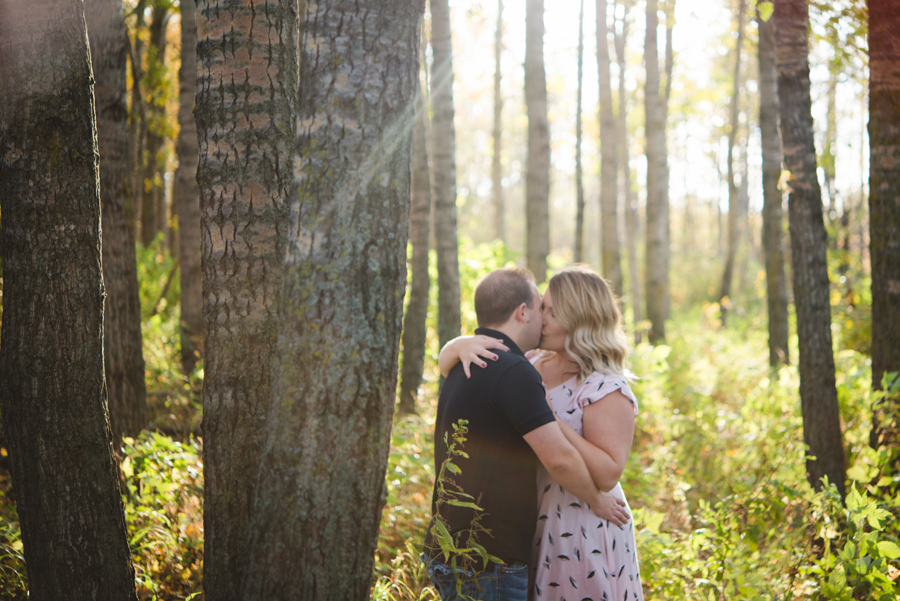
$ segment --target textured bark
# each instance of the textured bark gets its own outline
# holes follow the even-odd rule
[[[669,248],[668,187],[665,122],[665,106],[660,94],[660,84],[657,37],[658,17],[658,4],[656,0],[648,0],[646,10],[645,62],[646,70],[645,112],[646,116],[647,193],[646,225],[645,280],[647,315],[651,325],[649,340],[654,343],[665,340],[665,322],[668,311],[669,294],[668,275]]]
[[[432,118],[433,195],[434,209],[433,221],[438,273],[438,337],[440,346],[459,335],[461,326],[456,203],[455,126],[454,122],[452,46],[449,7],[448,0],[429,0],[432,27],[431,40],[433,61],[431,82]]]
[[[141,165],[142,177],[140,184],[142,188],[141,199],[141,223],[140,238],[144,247],[152,244],[156,236],[165,229],[167,220],[164,201],[163,173],[165,168],[162,152],[165,139],[161,124],[165,119],[164,99],[151,93],[145,106],[145,113],[142,123],[144,131],[141,137],[145,140]],[[170,16],[170,4],[158,1],[153,3],[151,22],[149,26],[149,41],[147,51],[148,70],[145,74],[152,78],[147,85],[151,90],[164,84],[159,78],[166,60],[167,46],[167,28]]]
[[[602,240],[602,267],[604,277],[609,283],[616,295],[622,295],[622,276],[618,230],[617,149],[617,125],[613,109],[613,103],[607,18],[607,0],[596,0],[596,21],[598,57],[599,105],[601,168],[600,192]]]
[[[196,4],[194,0],[181,0],[181,67],[179,72],[180,88],[178,117],[180,129],[176,145],[178,162],[173,189],[173,203],[178,219],[178,246],[180,277],[180,318],[183,373],[187,376],[193,371],[198,359],[202,358],[203,324],[199,192],[196,179],[199,151],[196,124],[192,113],[197,94],[197,54]]]
[[[873,387],[879,389],[885,373],[900,371],[900,4],[869,0],[869,31],[870,83],[869,97],[870,175],[870,247],[872,266],[872,353]],[[895,418],[900,412],[900,399],[895,394],[877,409],[872,441],[874,445],[890,444],[896,448],[900,447],[900,436],[896,430],[884,432],[881,425],[885,411]]]
[[[403,325],[402,340],[403,355],[398,410],[400,414],[416,413],[416,397],[423,377],[426,336],[426,325],[430,283],[428,268],[429,258],[429,228],[431,208],[430,176],[427,151],[426,114],[423,93],[420,86],[417,94],[412,161],[411,188],[411,203],[409,215],[409,241],[412,248],[410,294]]]
[[[406,275],[407,216],[410,196],[410,159],[418,77],[419,20],[423,3],[385,1],[357,5],[336,1],[308,5],[301,39],[301,86],[298,107],[294,181],[279,330],[277,372],[257,495],[243,599],[247,601],[301,599],[330,600],[367,599],[371,583],[375,545],[386,492],[384,480],[389,448]]]
[[[129,148],[128,152],[129,168],[126,208],[131,220],[132,231],[139,234],[141,204],[143,196],[143,178],[142,161],[145,131],[146,109],[140,83],[143,79],[143,44],[141,33],[146,26],[144,13],[147,0],[138,0],[134,9],[135,18],[134,39],[130,49],[129,59],[132,85],[130,92],[131,107],[129,114]]]
[[[579,18],[577,64],[576,128],[575,168],[576,190],[576,221],[574,251],[574,263],[580,263],[584,261],[584,216],[585,204],[583,180],[582,149],[583,132],[582,119],[583,73],[584,37],[583,25],[584,19],[584,0],[580,0],[579,7]]]
[[[501,66],[503,31],[503,0],[498,0],[497,17],[495,35],[495,56],[493,129],[492,136],[493,147],[491,172],[492,176],[492,202],[494,210],[494,229],[496,238],[505,242],[505,229],[504,199],[502,185],[502,111],[503,102],[501,84],[502,79]]]
[[[818,181],[811,106],[808,54],[808,0],[781,0],[775,5],[776,54],[778,73],[778,88],[785,168],[791,172],[789,203],[789,212],[793,285],[797,316],[799,355],[800,392],[805,443],[810,447],[806,464],[808,481],[817,489],[821,487],[821,479],[826,476],[844,495],[845,467],[835,381],[826,255],[827,239],[823,219],[822,197]]]
[[[641,226],[637,200],[632,183],[627,123],[628,115],[627,106],[625,46],[628,32],[627,23],[627,12],[630,7],[627,3],[621,19],[621,30],[615,33],[615,46],[619,71],[618,89],[619,105],[617,124],[618,155],[621,168],[625,218],[625,232],[629,271],[630,288],[634,330],[635,344],[639,344],[642,339],[642,332],[638,325],[642,320],[642,303],[641,283],[637,258],[637,247]]]
[[[104,303],[104,356],[110,425],[115,449],[123,436],[136,436],[147,424],[146,388],[142,347],[140,300],[137,275],[133,221],[125,205],[128,170],[128,118],[126,102],[126,78],[128,41],[121,0],[88,0],[85,6],[93,66],[100,176],[102,236],[102,265],[106,296]]]
[[[730,104],[727,162],[728,205],[729,209],[727,225],[727,251],[719,297],[721,322],[723,326],[727,324],[727,313],[730,301],[735,265],[739,242],[740,209],[739,188],[736,180],[734,151],[740,127],[740,102],[742,55],[744,36],[744,25],[746,10],[746,0],[739,0],[737,18],[737,38],[735,48],[733,76],[733,92]]]
[[[103,355],[103,286],[101,266],[99,181],[92,79],[83,3],[79,0],[22,2],[2,0],[0,4],[0,207],[3,217],[2,237],[4,290],[0,364],[0,407],[28,573],[30,600],[136,600],[134,577],[107,416]]]
[[[197,178],[200,192],[203,307],[205,321],[203,411],[205,499],[204,504],[205,551],[204,580],[206,598],[212,601],[238,599],[242,577],[248,564],[247,537],[272,385],[272,365],[277,343],[278,303],[281,287],[288,197],[292,173],[291,163],[298,76],[298,14],[295,0],[206,0],[198,3],[197,20],[198,91],[195,111],[200,148]]]
[[[543,52],[544,21],[544,0],[526,0],[526,46],[524,66],[524,82],[528,124],[528,147],[526,163],[526,254],[527,266],[533,273],[538,284],[546,280],[547,256],[549,252],[549,200],[550,178],[550,146],[547,91]]]
[[[762,181],[764,204],[762,213],[763,229],[762,234],[767,286],[769,353],[770,365],[774,367],[783,362],[790,363],[788,341],[788,307],[783,246],[783,223],[782,194],[778,184],[781,173],[781,144],[778,117],[777,71],[775,57],[774,23],[772,19],[765,21],[757,16],[759,35],[758,53],[760,102],[760,124],[762,147]]]

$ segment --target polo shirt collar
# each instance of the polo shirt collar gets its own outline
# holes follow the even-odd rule
[[[510,352],[524,357],[524,353],[512,340],[508,335],[500,331],[489,328],[480,327],[475,329],[475,334],[489,336],[495,338],[502,339],[503,343],[510,349]]]

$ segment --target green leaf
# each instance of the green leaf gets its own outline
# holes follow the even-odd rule
[[[758,6],[759,15],[763,22],[768,22],[774,12],[774,3],[769,1],[764,2],[760,2]]]
[[[482,511],[482,508],[475,504],[470,502],[461,501],[453,499],[448,499],[447,504],[459,507],[467,508],[472,509],[476,511]]]
[[[445,464],[447,469],[454,474],[461,474],[461,470],[458,466],[448,461]]]
[[[900,546],[893,542],[889,541],[881,541],[876,544],[876,546],[880,554],[890,559],[895,559],[900,558]]]

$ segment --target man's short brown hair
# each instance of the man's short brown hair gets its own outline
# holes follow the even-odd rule
[[[489,327],[502,325],[506,322],[517,307],[524,303],[531,309],[534,298],[534,277],[531,271],[525,268],[501,268],[492,271],[482,278],[476,286],[474,297],[475,311],[479,327]]]

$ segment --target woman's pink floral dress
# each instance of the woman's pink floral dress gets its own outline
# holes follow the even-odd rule
[[[534,601],[643,601],[633,521],[621,527],[596,517],[585,504],[564,490],[541,465],[537,479],[540,508],[531,565],[534,575],[534,585],[529,597]],[[637,400],[623,377],[594,372],[577,386],[574,378],[548,392],[548,397],[557,415],[578,433],[583,436],[583,408],[617,390],[632,401],[637,414]],[[625,499],[621,486],[617,485],[609,494]]]

